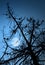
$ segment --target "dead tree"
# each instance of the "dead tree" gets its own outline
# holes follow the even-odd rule
[[[10,22],[10,27],[9,25],[10,32],[9,36],[5,36],[4,28],[3,31],[3,40],[5,44],[6,45],[5,50],[1,58],[0,59],[0,65],[43,65],[45,60],[44,56],[45,58],[45,28],[40,27],[43,26],[44,20],[40,21],[39,20],[37,21],[34,19],[30,17],[31,18],[25,18],[27,17],[21,18],[23,17],[19,18],[15,17],[10,7],[9,6],[8,4],[7,6],[7,8],[8,10],[6,15],[9,17],[10,20],[11,18],[12,22]],[[16,48],[12,48],[8,43],[8,41],[11,41],[13,37],[16,33],[17,31],[19,34],[20,40],[22,36],[22,41],[21,41],[19,46]],[[5,60],[6,57],[5,57],[7,54],[7,59]]]

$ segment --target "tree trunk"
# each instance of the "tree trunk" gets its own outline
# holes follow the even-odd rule
[[[33,61],[33,64],[36,65],[40,65],[38,62],[38,58],[35,54],[31,48],[30,49],[30,54]]]

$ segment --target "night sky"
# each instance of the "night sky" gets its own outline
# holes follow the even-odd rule
[[[2,48],[1,42],[2,44],[2,30],[4,25],[7,25],[9,20],[7,18],[4,14],[6,13],[7,9],[6,3],[9,2],[10,6],[12,7],[14,11],[16,16],[22,17],[26,16],[27,17],[32,17],[38,20],[38,19],[42,20],[43,18],[45,21],[45,0],[0,0],[0,49]],[[0,51],[1,51],[2,50],[0,50]]]
[[[9,2],[11,7],[13,8],[15,13],[16,13],[16,16],[21,16],[32,17],[36,19],[44,19],[45,17],[45,0],[0,0],[0,25],[6,24],[7,21],[5,16],[2,14],[5,14],[7,9],[6,3]]]

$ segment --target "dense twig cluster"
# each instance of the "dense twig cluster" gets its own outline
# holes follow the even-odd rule
[[[9,28],[11,29],[10,36],[9,37],[5,37],[5,34],[3,30],[3,38],[4,42],[6,45],[5,50],[1,58],[0,59],[0,65],[39,65],[44,64],[45,58],[42,58],[45,57],[45,29],[43,28],[41,28],[41,26],[44,22],[44,20],[40,21],[37,21],[30,17],[31,18],[27,18],[23,17],[25,18],[20,17],[22,18],[17,18],[14,16],[13,15],[12,11],[9,6],[9,4],[7,8],[8,10],[7,17],[8,15],[10,19],[11,17],[11,21],[12,19],[14,24],[13,25],[12,27],[10,24]],[[11,38],[12,40],[12,37],[17,33],[15,32],[19,32],[16,30],[19,30],[21,34],[22,38],[23,36],[23,41],[20,42],[22,42],[20,46],[17,48],[12,48],[9,44],[8,46],[8,42]],[[5,57],[7,54],[8,59],[5,60],[6,56],[4,59],[4,55]],[[7,48],[10,48],[10,52],[6,51],[9,49]],[[26,18],[26,22],[25,24],[25,20]],[[11,24],[12,24],[12,23],[11,22]],[[44,30],[43,31],[43,29],[44,29]],[[42,56],[42,55],[43,55],[44,56]]]

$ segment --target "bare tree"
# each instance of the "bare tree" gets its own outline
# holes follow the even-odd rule
[[[43,26],[44,20],[40,21],[39,20],[37,21],[34,19],[30,17],[31,18],[25,18],[27,17],[21,18],[23,17],[19,18],[16,18],[13,13],[10,7],[8,6],[10,5],[7,5],[7,9],[8,9],[6,14],[9,18],[10,20],[11,18],[12,23],[11,21],[9,27],[10,31],[9,29],[10,32],[8,36],[5,35],[5,31],[4,30],[6,29],[3,29],[3,40],[5,44],[5,50],[1,58],[0,59],[0,65],[43,65],[45,61],[45,57],[44,59],[45,55],[45,28],[40,27]],[[18,33],[21,40],[20,45],[18,47],[14,48],[11,47],[8,43],[8,41],[11,41],[13,37],[16,33]],[[5,61],[5,59],[7,55],[7,59]],[[22,40],[21,38],[22,36]]]

